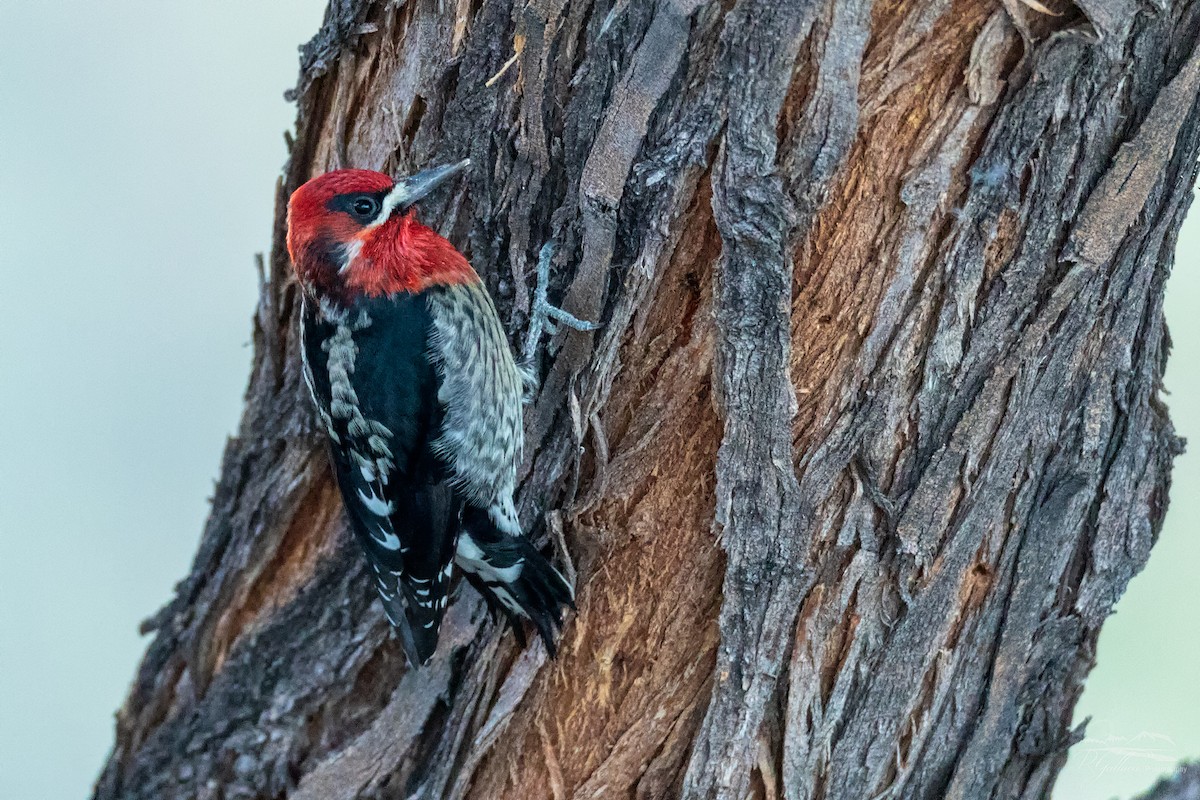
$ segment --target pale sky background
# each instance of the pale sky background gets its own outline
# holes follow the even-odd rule
[[[145,645],[136,626],[164,603],[191,563],[227,434],[235,429],[249,365],[248,332],[256,294],[252,255],[269,247],[275,179],[286,156],[282,136],[295,117],[281,96],[297,76],[296,46],[318,29],[325,0],[0,0],[0,283],[6,301],[0,323],[0,800],[68,800],[86,797],[111,745],[114,718]],[[1167,379],[1174,422],[1197,448],[1178,460],[1167,527],[1150,561],[1107,624],[1078,717],[1093,716],[1089,740],[1075,748],[1055,800],[1127,799],[1183,757],[1200,757],[1200,590],[1200,316],[1194,311],[1200,301],[1200,213],[1185,228],[1168,296],[1168,314],[1176,344]]]

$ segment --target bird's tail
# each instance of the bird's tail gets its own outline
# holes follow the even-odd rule
[[[491,607],[504,615],[512,625],[523,645],[523,618],[533,623],[552,657],[556,652],[556,634],[563,626],[563,607],[575,607],[572,589],[563,577],[526,537],[507,534],[499,530],[485,512],[477,509],[464,511],[463,529],[459,537],[455,560],[467,579],[485,598]]]
[[[377,569],[377,588],[388,620],[396,632],[411,666],[423,666],[431,659],[437,648],[440,624],[446,604],[442,601],[447,587],[422,585],[420,579],[412,580],[407,576],[394,578],[390,581],[381,580]]]

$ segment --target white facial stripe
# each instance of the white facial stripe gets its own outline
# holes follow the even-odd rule
[[[402,184],[392,189],[383,199],[380,212],[364,229],[369,230],[373,229],[381,225],[388,220],[397,207],[402,203],[407,193]]]
[[[339,274],[345,273],[353,263],[359,256],[363,247],[363,240],[356,237],[342,246],[342,264],[339,270]],[[374,227],[374,223],[368,227]]]
[[[463,172],[470,164],[469,158],[456,163],[422,171],[401,180],[384,196],[379,213],[366,229],[372,229],[384,223],[396,209],[404,205],[414,203],[451,178]]]

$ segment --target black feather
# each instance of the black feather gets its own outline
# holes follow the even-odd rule
[[[509,582],[489,580],[486,576],[465,571],[472,584],[483,594],[493,608],[499,608],[520,636],[522,627],[520,619],[504,605],[496,592],[505,591],[513,598],[538,632],[552,657],[556,654],[556,634],[563,626],[563,607],[575,608],[572,590],[563,577],[525,536],[511,536],[499,530],[485,511],[468,505],[463,511],[462,530],[483,553],[489,567],[502,570],[518,564],[522,567],[517,578]]]
[[[386,433],[356,431],[350,423],[332,413],[334,392],[330,376],[331,343],[338,331],[338,322],[325,320],[306,301],[304,345],[316,401],[333,420],[330,453],[351,526],[372,568],[383,605],[413,664],[424,664],[435,651],[461,513],[462,501],[451,487],[449,467],[429,447],[440,431],[443,411],[437,399],[439,380],[428,354],[431,323],[424,299],[417,295],[399,295],[389,299],[362,299],[345,311],[345,322],[353,328],[353,369],[349,377],[359,411],[366,420],[384,426]],[[389,454],[390,469],[364,473],[361,461],[378,457],[369,444],[371,435],[381,436]],[[382,518],[363,497],[389,503],[390,510]],[[399,547],[388,537],[389,532],[399,539]]]

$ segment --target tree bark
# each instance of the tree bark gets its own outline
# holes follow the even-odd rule
[[[1166,506],[1171,460],[1180,448],[1159,397],[1165,355],[1162,295],[1200,154],[1200,2],[932,0],[645,0],[332,0],[322,31],[303,49],[296,133],[278,195],[274,239],[255,320],[253,368],[240,433],[229,443],[199,554],[173,601],[145,625],[156,632],[117,722],[116,743],[95,798],[772,798],[1046,798],[1073,740],[1070,722],[1103,620],[1150,552]],[[430,668],[406,670],[347,531],[299,372],[296,292],[283,246],[285,199],[304,179],[349,165],[399,173],[468,156],[473,164],[466,186],[423,210],[482,273],[517,344],[526,330],[537,252],[554,242],[551,299],[604,328],[556,335],[538,366],[542,384],[529,406],[519,505],[525,527],[567,554],[579,597],[555,662],[536,641],[522,651],[468,587],[458,591]]]

